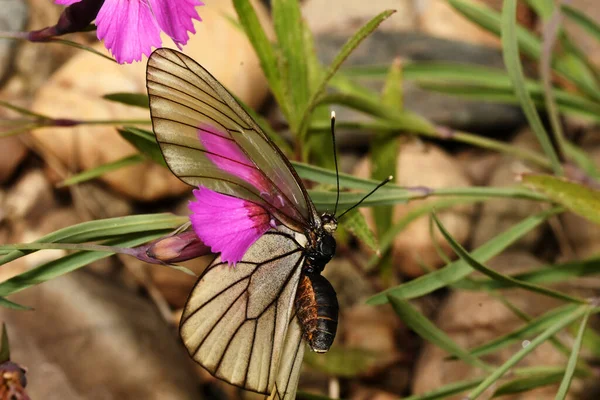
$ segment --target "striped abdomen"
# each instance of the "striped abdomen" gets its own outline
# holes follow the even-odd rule
[[[334,340],[337,328],[338,312],[339,309],[336,294],[332,286],[324,277],[319,274],[303,274],[298,287],[295,301],[296,305],[297,315],[303,330],[304,337],[313,351],[318,352],[324,352],[328,351]]]

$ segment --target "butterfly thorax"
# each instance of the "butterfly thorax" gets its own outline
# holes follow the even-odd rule
[[[305,254],[306,260],[303,267],[303,272],[309,274],[322,272],[325,266],[332,258],[335,254],[336,244],[333,234],[337,228],[337,222],[334,216],[326,213],[321,216],[319,227],[314,227],[307,232],[307,236],[308,242],[305,249]]]

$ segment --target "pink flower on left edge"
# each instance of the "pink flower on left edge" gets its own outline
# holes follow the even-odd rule
[[[105,0],[96,17],[97,33],[98,39],[103,40],[107,49],[109,49],[118,63],[128,63],[141,60],[142,54],[149,56],[153,47],[160,47],[162,43],[160,36],[161,31],[165,32],[179,48],[186,44],[189,38],[189,33],[195,33],[193,20],[202,21],[194,7],[204,4],[199,0]],[[55,0],[55,3],[68,6],[81,2],[97,3],[102,0]]]

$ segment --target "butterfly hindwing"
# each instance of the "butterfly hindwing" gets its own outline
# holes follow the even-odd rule
[[[295,313],[292,316],[287,332],[280,364],[276,381],[268,400],[295,400],[302,362],[306,345],[303,339],[301,325]]]
[[[147,69],[147,84],[153,128],[167,164],[175,175],[192,186],[203,186],[217,192],[261,203],[277,218],[298,232],[316,217],[314,207],[299,178],[287,159],[221,84],[201,66],[184,54],[168,49],[158,49],[150,57]]]
[[[266,233],[253,244],[240,262],[233,267],[221,262],[219,257],[210,265],[200,278],[189,297],[182,316],[180,333],[187,350],[193,358],[215,376],[237,386],[263,394],[270,394],[275,386],[283,379],[281,374],[288,370],[286,358],[290,355],[290,339],[295,341],[298,335],[293,316],[294,302],[303,260],[302,248],[287,229],[280,227],[290,233],[273,230]]]

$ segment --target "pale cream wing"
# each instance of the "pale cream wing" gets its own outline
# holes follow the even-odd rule
[[[270,400],[295,400],[303,357],[306,345],[302,335],[302,330],[299,322],[294,313],[290,322],[285,340],[283,353],[279,364],[277,377],[272,392],[267,399]]]
[[[241,261],[234,266],[229,266],[218,258],[210,265],[200,278],[189,297],[182,316],[180,334],[191,357],[215,376],[237,386],[260,393],[270,394],[278,376],[280,359],[285,351],[287,333],[294,307],[294,302],[303,260],[303,249],[292,235],[274,230],[266,233],[251,246]]]

